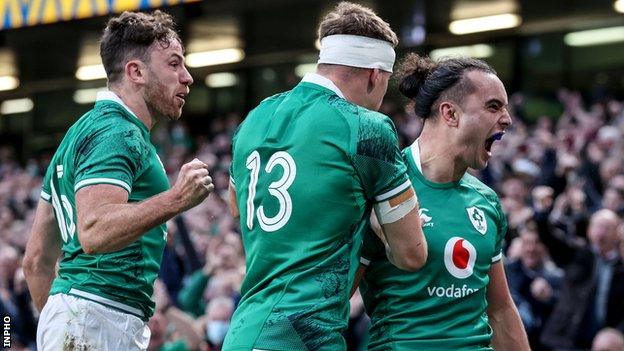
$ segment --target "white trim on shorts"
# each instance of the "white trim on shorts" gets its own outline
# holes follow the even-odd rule
[[[132,314],[141,318],[145,320],[145,314],[141,310],[124,304],[116,301],[111,300],[101,296],[80,290],[73,288],[67,294],[71,295],[84,298],[121,311]]]

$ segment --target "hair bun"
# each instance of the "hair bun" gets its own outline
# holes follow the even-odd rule
[[[416,98],[421,87],[424,83],[426,79],[436,67],[436,63],[427,57],[422,57],[417,54],[409,53],[402,61],[399,66],[398,74],[399,80],[399,91],[405,96],[411,99]]]

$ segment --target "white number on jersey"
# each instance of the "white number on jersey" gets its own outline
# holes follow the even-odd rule
[[[268,217],[264,211],[264,206],[260,206],[254,214],[254,201],[260,168],[260,155],[257,151],[253,151],[247,159],[246,165],[250,172],[249,195],[247,201],[247,226],[250,230],[253,229],[254,215],[256,215],[261,228],[267,232],[273,232],[278,230],[284,226],[290,219],[292,212],[292,201],[288,189],[292,184],[296,176],[296,165],[294,160],[291,155],[284,151],[278,151],[271,156],[265,168],[265,173],[271,173],[274,167],[277,165],[281,166],[284,172],[282,177],[268,186],[269,193],[277,199],[279,203],[279,209],[276,215],[272,217]]]
[[[76,226],[74,220],[73,210],[69,201],[66,195],[57,193],[53,180],[50,180],[50,184],[52,203],[53,208],[56,215],[57,222],[60,230],[63,242],[68,243],[74,237],[76,230]]]

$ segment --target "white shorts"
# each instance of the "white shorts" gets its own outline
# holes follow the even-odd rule
[[[151,333],[146,323],[136,316],[118,311],[92,301],[64,294],[56,294],[49,297],[40,315],[37,331],[37,347],[38,351],[66,350],[64,349],[113,351],[140,350],[147,350]]]

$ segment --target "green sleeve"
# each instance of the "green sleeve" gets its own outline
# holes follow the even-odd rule
[[[178,341],[169,342],[165,343],[158,351],[188,351],[189,349],[184,340],[176,340]]]
[[[42,183],[42,188],[41,193],[40,195],[42,199],[48,202],[52,202],[51,197],[51,191],[50,182],[52,178],[53,171],[54,165],[54,159],[53,157],[52,161],[48,167],[44,176]]]
[[[229,171],[230,179],[231,183],[236,187],[235,179],[233,169],[234,171],[233,163],[234,165],[234,158],[235,146],[238,134],[239,131],[242,125],[242,123],[241,123],[233,134],[231,144],[231,154],[230,154],[232,159],[230,163]]]
[[[410,187],[411,184],[408,177],[402,155],[398,145],[397,133],[391,120],[384,115],[370,111],[361,113],[357,141],[357,149],[352,161],[355,169],[361,181],[367,198],[376,203],[395,197]]]
[[[76,164],[74,191],[78,191],[82,187],[94,184],[110,184],[120,186],[130,193],[133,181],[146,166],[149,147],[138,127],[129,123],[113,125],[109,128],[97,131],[87,136],[77,144],[75,166]]]
[[[201,316],[204,312],[206,303],[203,298],[204,291],[211,277],[205,275],[202,270],[198,270],[190,276],[188,282],[178,294],[178,302],[181,309],[186,312],[191,314],[196,317]]]

